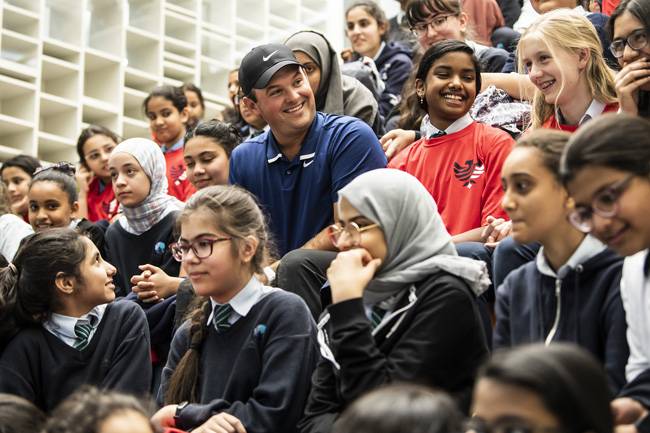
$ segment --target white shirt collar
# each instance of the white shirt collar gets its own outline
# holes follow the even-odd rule
[[[590,14],[590,12],[589,12],[583,8],[584,7],[580,5],[576,7],[571,10],[581,13],[585,16]]]
[[[79,320],[85,320],[90,321],[90,317],[94,315],[95,321],[94,329],[96,329],[101,321],[106,310],[107,304],[102,304],[95,307],[86,314],[79,317],[74,317],[51,312],[49,319],[43,323],[44,328],[66,343],[67,344],[72,346],[76,341],[77,337],[74,331],[75,326]]]
[[[595,118],[601,115],[604,111],[606,107],[605,103],[593,99],[587,110],[578,123],[578,125],[582,125],[590,120]],[[559,122],[564,124],[564,117],[558,108],[556,116]]]
[[[382,52],[385,47],[386,43],[385,42],[381,42],[381,44],[376,54],[373,58],[374,62],[375,61],[378,59]]]
[[[580,244],[566,263],[560,267],[556,273],[551,267],[544,255],[544,247],[541,247],[536,258],[536,264],[540,273],[555,278],[563,278],[570,270],[574,269],[581,264],[600,253],[607,248],[605,247],[607,246],[591,235],[587,235]]]
[[[264,286],[254,275],[242,290],[241,290],[228,302],[234,311],[228,320],[231,324],[235,322],[241,317],[245,317],[256,303],[260,301],[264,297],[270,293],[271,293],[280,289]],[[215,306],[220,305],[210,297],[212,309],[214,311]],[[213,312],[209,316],[207,323],[209,326],[212,322]]]
[[[474,121],[470,114],[466,113],[465,115],[455,121],[447,127],[444,131],[447,134],[451,134],[462,130],[471,125]],[[427,139],[441,131],[433,125],[431,123],[428,115],[425,115],[422,121],[421,132],[423,136]]]

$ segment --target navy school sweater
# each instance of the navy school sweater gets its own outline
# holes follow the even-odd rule
[[[110,257],[106,260],[118,268],[116,278],[120,287],[116,287],[116,296],[124,296],[131,292],[131,285],[130,280],[133,275],[138,275],[142,272],[137,266],[144,264],[150,264],[162,268],[169,276],[178,276],[181,264],[174,259],[168,246],[177,240],[174,233],[175,223],[178,212],[171,212],[144,233],[137,235],[127,232],[117,221],[109,226],[106,232],[105,238]]]
[[[374,61],[381,77],[385,84],[385,91],[380,95],[379,106],[380,114],[385,117],[389,114],[392,109],[399,104],[403,85],[410,76],[413,66],[411,58],[411,50],[396,42],[387,42],[378,58]]]
[[[304,416],[299,425],[302,433],[329,433],[340,413],[358,397],[383,385],[395,382],[410,382],[441,389],[451,393],[466,412],[469,408],[469,399],[477,369],[488,356],[487,344],[474,294],[462,280],[445,272],[438,272],[415,284],[416,302],[402,314],[391,318],[374,337],[361,299],[353,299],[328,306],[329,319],[324,328],[331,351],[340,368],[336,368],[332,362],[322,358],[313,376],[312,385]],[[393,310],[397,311],[410,303],[408,289]]]
[[[32,402],[47,413],[84,383],[107,389],[116,390],[137,395],[145,395],[149,389],[151,378],[151,365],[149,351],[149,335],[144,314],[140,308],[131,302],[125,301],[116,301],[108,305],[100,323],[88,346],[80,351],[68,345],[41,326],[22,330],[9,342],[0,356],[0,392],[18,395]]]
[[[563,278],[560,289],[561,314],[557,330],[553,341],[573,342],[591,352],[605,367],[611,389],[615,395],[625,384],[625,367],[629,354],[626,336],[627,325],[620,295],[620,281],[622,266],[622,258],[607,248],[578,266]],[[535,260],[512,272],[497,290],[495,307],[496,323],[493,335],[493,348],[507,347],[536,342],[543,342],[552,329],[556,314],[556,279],[539,272]]]
[[[318,357],[315,323],[304,301],[294,294],[279,290],[267,295],[254,305],[247,315],[238,319],[228,330],[217,333],[211,324],[201,348],[200,367],[199,402],[186,406],[181,412],[178,427],[186,430],[200,426],[212,416],[222,412],[230,413],[240,420],[248,433],[296,433],[296,425],[301,416],[310,386],[310,379]],[[189,347],[189,321],[183,324],[175,334],[166,366],[163,371],[158,403],[162,404],[171,377],[177,364]]]

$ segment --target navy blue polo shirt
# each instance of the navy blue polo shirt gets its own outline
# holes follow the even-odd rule
[[[357,176],[367,171],[386,166],[387,161],[378,139],[367,124],[353,117],[333,115],[317,112],[314,120],[297,156],[291,162],[281,153],[273,134],[269,131],[246,141],[234,149],[230,159],[229,182],[245,188],[256,196],[269,219],[269,225],[280,255],[299,248],[333,221],[333,204],[338,201],[338,191]]]

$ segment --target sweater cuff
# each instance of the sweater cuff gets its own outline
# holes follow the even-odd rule
[[[339,329],[347,328],[356,324],[363,323],[369,326],[369,321],[366,315],[363,303],[362,298],[354,298],[328,306],[328,311],[330,315],[330,322],[334,332]]]

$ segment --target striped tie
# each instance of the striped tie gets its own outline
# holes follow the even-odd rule
[[[87,347],[90,341],[90,337],[93,329],[93,325],[86,319],[82,319],[77,321],[74,328],[74,332],[76,337],[76,341],[73,346],[76,349],[80,351]]]
[[[370,320],[372,328],[373,329],[375,329],[381,322],[386,313],[386,310],[382,308],[377,305],[376,305],[372,307]]]
[[[230,328],[231,325],[228,320],[230,316],[234,309],[228,304],[224,304],[222,305],[215,305],[213,312],[213,326],[217,332],[222,332]]]

